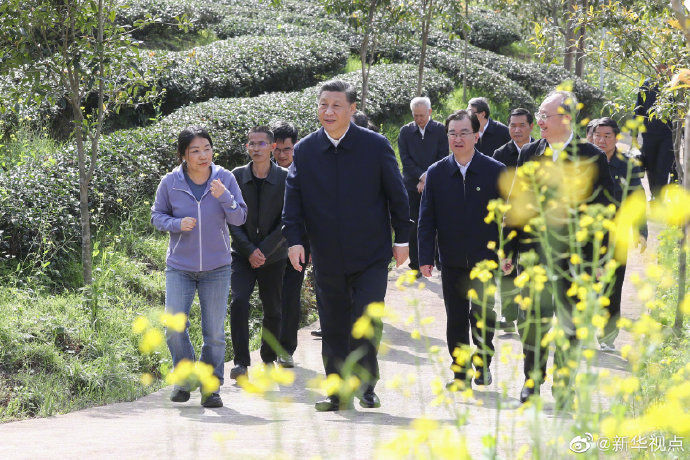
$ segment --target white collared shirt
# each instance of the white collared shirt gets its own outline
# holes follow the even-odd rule
[[[423,140],[425,135],[425,130],[431,120],[431,117],[424,126],[425,127],[421,127],[418,125],[416,125],[418,128],[422,137]]]
[[[489,125],[491,121],[489,118],[485,126],[478,132],[479,135],[480,140],[482,136],[486,129]]]
[[[454,158],[453,156],[454,160],[458,166],[463,177],[463,179],[465,179],[467,170],[468,169],[470,165],[474,155],[473,155],[471,159],[464,166],[459,163],[455,157]]]
[[[324,130],[325,133],[327,137],[336,148],[345,136],[349,130],[349,124],[348,127],[341,137],[339,139],[335,139],[331,137],[325,129]]]
[[[513,142],[517,150],[518,154],[522,153],[521,152],[521,147],[519,147],[517,143],[513,140],[512,142]],[[525,144],[526,145],[525,143],[523,146],[523,148]]]
[[[560,155],[567,147],[572,140],[573,138],[573,132],[571,132],[569,137],[567,141],[563,144],[562,148],[558,149],[558,150],[554,148],[551,144],[547,142],[550,148],[552,149],[553,153],[553,160],[555,163],[558,159]]]

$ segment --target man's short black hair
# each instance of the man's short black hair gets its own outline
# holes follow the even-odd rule
[[[265,125],[259,125],[261,126],[257,126],[253,127],[248,131],[247,136],[254,133],[264,133],[268,136],[269,142],[273,143],[274,141],[274,134],[270,127]]]
[[[490,117],[490,109],[487,98],[481,97],[471,98],[468,105],[473,107],[477,113],[485,112],[486,119]]]
[[[526,117],[528,124],[532,125],[533,123],[534,118],[532,113],[528,110],[524,108],[517,108],[513,110],[512,110],[509,116],[508,121],[509,125],[511,121],[511,117],[516,116],[526,116]]]
[[[369,117],[363,112],[359,110],[357,110],[352,116],[352,120],[354,124],[361,127],[368,128],[369,122]]]
[[[473,113],[467,110],[461,109],[448,116],[445,121],[446,134],[448,131],[449,125],[451,121],[462,120],[468,118],[471,123],[473,133],[478,133],[480,128],[480,123],[477,116]]]
[[[367,128],[368,129],[374,132],[378,133],[379,131],[379,127],[370,121],[368,121]]]
[[[213,147],[212,139],[207,131],[204,127],[196,126],[185,127],[178,135],[177,147],[178,155],[181,162],[186,152],[187,149],[194,138],[199,137],[207,139],[211,147]]]
[[[293,144],[297,144],[298,131],[292,123],[281,120],[271,123],[271,129],[273,133],[275,141],[289,139],[291,139]]]
[[[593,131],[600,127],[611,127],[615,135],[620,134],[620,129],[616,121],[608,117],[604,117],[597,120],[595,126],[594,124]]]
[[[341,92],[345,93],[348,102],[351,104],[355,103],[357,99],[357,94],[356,90],[353,85],[345,81],[341,80],[330,80],[323,83],[320,87],[318,92],[317,99],[321,96],[323,92],[327,91],[332,92]]]

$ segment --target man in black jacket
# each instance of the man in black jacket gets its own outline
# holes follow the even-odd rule
[[[258,280],[259,294],[263,308],[263,335],[260,353],[263,363],[271,363],[276,360],[275,344],[280,335],[282,281],[287,253],[284,239],[281,233],[281,219],[287,171],[271,161],[271,152],[275,146],[273,133],[268,126],[257,126],[248,132],[247,150],[251,160],[247,165],[235,168],[233,172],[248,208],[247,219],[243,226],[230,226],[232,257],[231,270],[231,303],[230,310],[232,343],[235,355],[234,360],[235,367],[231,371],[231,378],[236,379],[241,375],[246,375],[250,363],[249,344],[249,299]],[[264,339],[270,335],[274,340]]]
[[[496,149],[502,146],[510,140],[509,130],[504,124],[490,118],[490,108],[487,99],[483,97],[471,98],[468,104],[467,111],[474,113],[477,117],[480,123],[479,136],[479,140],[476,145],[477,150],[487,156],[491,157]]]
[[[637,97],[637,102],[635,110],[635,115],[644,117],[645,131],[642,135],[642,161],[646,170],[650,191],[654,198],[662,187],[668,184],[671,170],[674,163],[674,157],[671,124],[659,118],[652,110],[656,101],[659,90],[658,86],[647,79],[640,88]]]
[[[542,139],[526,145],[522,150],[518,167],[532,161],[556,163],[563,168],[575,165],[580,173],[588,175],[591,179],[590,189],[583,187],[584,202],[608,205],[614,194],[614,187],[604,153],[592,144],[575,137],[571,127],[577,104],[576,96],[566,91],[554,91],[548,95],[541,105],[536,117],[541,131]],[[542,346],[542,339],[549,329],[554,312],[570,343],[569,350],[574,350],[578,345],[572,320],[573,300],[566,295],[569,285],[564,276],[559,276],[555,282],[549,282],[541,293],[540,311],[536,312],[531,309],[520,310],[519,327],[525,356],[524,367],[525,382],[519,398],[523,403],[538,390],[545,376],[548,348]],[[551,269],[568,271],[569,249],[562,235],[568,230],[561,225],[563,219],[554,211],[552,218],[547,217],[549,224],[549,249],[551,258],[557,266]],[[557,346],[554,356],[554,394],[560,407],[567,403],[567,374],[558,371],[567,368],[568,352]],[[533,237],[518,231],[519,236],[513,240],[517,247],[509,247],[507,253],[514,251],[525,252],[535,248],[543,265],[547,259],[546,248],[536,242],[527,242]],[[590,244],[582,250],[585,262],[593,260],[592,248]],[[512,269],[512,264],[508,259],[502,262],[503,272]],[[550,183],[549,187],[558,186]]]
[[[411,101],[410,106],[414,121],[403,126],[400,130],[398,141],[399,152],[403,168],[403,179],[408,196],[412,225],[410,235],[410,259],[409,268],[419,270],[417,239],[417,226],[421,196],[425,181],[427,168],[432,164],[448,155],[448,142],[444,125],[431,119],[431,103],[429,97],[416,97]]]
[[[468,111],[460,110],[446,118],[447,136],[452,154],[429,167],[421,202],[418,234],[420,269],[423,275],[428,277],[432,274],[434,258],[434,243],[437,234],[439,256],[442,268],[442,287],[447,316],[447,343],[449,352],[454,358],[456,347],[469,346],[471,329],[473,342],[479,348],[478,358],[475,363],[474,383],[488,386],[492,380],[489,368],[494,349],[493,340],[496,318],[493,308],[493,296],[489,295],[487,305],[482,305],[468,298],[468,290],[473,286],[478,293],[478,298],[482,300],[483,284],[471,281],[470,274],[475,264],[484,260],[497,261],[496,254],[486,245],[498,242],[498,228],[496,222],[485,222],[489,201],[500,197],[498,182],[500,175],[506,167],[475,149],[478,138],[479,122],[476,116]],[[471,369],[469,362],[456,362],[452,366],[455,380],[460,387],[464,384],[467,371]]]
[[[361,353],[357,368],[359,377],[363,384],[360,394],[360,406],[371,408],[380,406],[380,400],[373,390],[378,378],[377,349],[382,327],[380,322],[374,321],[375,331],[372,339],[352,337],[352,326],[371,302],[383,302],[386,292],[389,260],[394,256],[398,266],[408,259],[409,211],[406,193],[393,151],[386,137],[351,123],[351,117],[356,109],[356,91],[349,83],[339,80],[323,83],[318,92],[318,117],[322,127],[304,138],[297,144],[287,178],[282,232],[287,238],[290,260],[295,270],[302,270],[301,263],[305,262],[304,237],[310,241],[314,266],[320,321],[323,336],[322,353],[326,374],[344,374],[343,365],[351,352]],[[329,411],[351,406],[351,400],[343,401],[335,394],[315,404],[318,411]],[[391,239],[391,225],[395,233],[395,247]]]
[[[533,128],[533,115],[527,110],[523,108],[517,108],[512,111],[508,120],[508,127],[511,140],[501,147],[495,150],[493,154],[493,158],[510,168],[516,168],[521,149],[527,144],[535,140],[530,136]],[[517,274],[517,270],[514,271],[503,277],[500,288],[501,302],[501,311],[502,317],[498,324],[498,328],[510,332],[515,332],[515,321],[517,320],[518,312],[517,304],[513,300],[519,290],[514,286],[514,281]],[[514,255],[513,261],[513,265],[517,265],[516,255]],[[515,171],[511,169],[510,174],[511,179]]]

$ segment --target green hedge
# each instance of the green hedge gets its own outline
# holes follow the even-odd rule
[[[103,138],[93,183],[91,207],[94,212],[94,226],[109,216],[121,215],[132,203],[151,199],[160,178],[176,164],[175,151],[176,136],[181,129],[191,124],[207,126],[213,138],[218,163],[229,168],[247,161],[243,146],[248,128],[280,118],[292,121],[303,134],[314,130],[318,124],[315,111],[317,86],[300,91],[284,93],[271,93],[246,98],[214,99],[182,108],[152,126],[119,131]],[[24,256],[33,250],[52,247],[47,257],[57,260],[79,246],[78,173],[74,148],[70,147],[63,152],[56,152],[53,159],[35,159],[24,164],[19,168],[0,173],[0,256]],[[370,76],[369,115],[379,121],[407,111],[415,90],[416,67],[412,65],[385,65],[373,67]],[[425,91],[435,102],[452,90],[452,81],[436,72],[428,71]],[[360,86],[360,71],[339,76]]]
[[[493,51],[497,51],[501,48],[521,40],[522,38],[519,32],[520,26],[516,19],[504,13],[495,12],[487,9],[478,8],[471,11],[468,19],[471,29],[469,36],[470,43],[481,48]],[[456,32],[461,35],[461,31]]]
[[[166,91],[163,104],[163,113],[169,113],[175,109],[192,102],[198,102],[215,97],[223,98],[255,95],[267,91],[275,91],[299,88],[316,83],[321,75],[334,72],[344,66],[349,54],[347,45],[331,36],[323,34],[311,34],[310,36],[290,37],[273,37],[243,36],[215,42],[211,44],[180,52],[161,52],[153,58],[168,65],[159,78],[158,86]]]

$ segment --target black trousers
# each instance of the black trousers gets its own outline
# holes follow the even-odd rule
[[[418,245],[417,230],[421,198],[421,194],[414,190],[407,190],[409,207],[410,211],[410,216],[412,223],[410,227],[409,252],[409,256],[410,260],[409,267],[415,270],[419,270],[419,260]]]
[[[626,265],[622,264],[615,271],[613,286],[613,290],[609,298],[611,304],[607,307],[609,314],[609,318],[607,323],[604,328],[604,333],[599,342],[601,342],[612,345],[619,333],[619,330],[616,324],[620,316],[621,310],[622,290],[626,269]]]
[[[489,296],[487,307],[469,301],[467,294],[470,288],[474,288],[482,300],[482,283],[470,280],[470,268],[452,268],[444,265],[441,272],[442,288],[447,317],[447,342],[449,352],[454,361],[453,353],[456,348],[470,344],[470,329],[473,342],[478,349],[478,354],[482,359],[485,369],[489,367],[494,350],[493,339],[496,322],[496,315],[493,309],[494,303],[493,296]],[[465,363],[462,370],[454,372],[457,379],[464,380],[466,371],[471,367],[471,363]],[[477,324],[480,319],[484,323],[484,327],[478,329]]]
[[[643,141],[642,148],[643,159],[647,173],[650,190],[653,196],[656,196],[659,190],[669,182],[669,174],[674,163],[673,141],[671,136],[664,136],[648,135],[643,132],[642,137]]]
[[[282,287],[282,305],[281,314],[280,343],[285,352],[292,356],[297,346],[297,334],[300,322],[301,304],[301,290],[305,274],[308,259],[310,254],[308,250],[305,250],[305,262],[302,266],[301,272],[294,269],[289,259],[287,261],[283,278]]]
[[[249,341],[249,319],[250,297],[258,281],[259,295],[263,307],[262,338],[260,353],[263,362],[268,363],[276,360],[276,351],[264,338],[269,334],[278,341],[280,333],[281,313],[281,300],[282,280],[285,268],[285,260],[280,260],[256,269],[252,268],[248,260],[239,256],[233,256],[231,266],[231,302],[230,309],[231,335],[234,352],[234,364],[239,365],[250,366]]]
[[[388,272],[388,260],[376,262],[360,272],[352,274],[323,274],[315,266],[315,278],[322,335],[322,356],[326,375],[338,374],[345,378],[347,373],[343,366],[351,352],[355,352],[363,354],[358,360],[355,373],[364,384],[375,385],[379,378],[377,354],[382,332],[382,322],[374,321],[374,336],[371,340],[366,338],[356,339],[352,337],[352,328],[354,323],[365,312],[368,305],[373,302],[383,302],[386,293]]]

